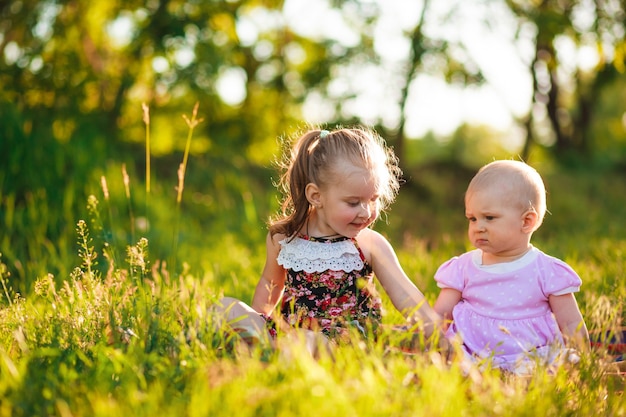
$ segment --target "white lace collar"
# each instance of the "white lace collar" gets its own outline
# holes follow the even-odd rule
[[[355,243],[351,239],[322,241],[311,239],[311,240],[300,237],[296,237],[292,239],[287,238],[280,241],[281,247],[277,260],[284,268],[311,273],[315,272],[320,273],[328,270],[349,272],[362,269],[365,264]]]

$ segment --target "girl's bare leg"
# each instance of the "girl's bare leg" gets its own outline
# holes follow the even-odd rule
[[[214,307],[219,327],[235,332],[250,346],[260,343],[269,343],[272,347],[276,347],[276,342],[267,331],[265,319],[247,304],[237,299],[230,297],[223,297]],[[287,359],[293,356],[292,350],[300,342],[312,357],[319,358],[323,352],[332,356],[331,343],[322,333],[303,329],[290,329],[285,334],[284,343],[280,346],[283,357]]]
[[[224,297],[216,304],[215,309],[217,315],[217,319],[220,327],[229,329],[237,333],[250,345],[260,342],[270,342],[273,346],[273,341],[268,332],[265,325],[265,319],[257,312],[245,303],[237,299],[230,297]]]

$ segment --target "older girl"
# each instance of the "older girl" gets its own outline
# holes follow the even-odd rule
[[[224,298],[222,304],[232,327],[254,339],[274,336],[276,328],[298,328],[324,335],[329,341],[345,335],[351,329],[356,329],[367,336],[375,332],[381,322],[381,300],[377,294],[373,279],[375,275],[395,307],[412,322],[422,323],[427,334],[431,333],[438,318],[420,291],[403,271],[389,242],[371,227],[381,212],[394,200],[398,190],[400,170],[394,155],[375,132],[362,128],[345,128],[333,131],[309,130],[296,141],[286,162],[280,184],[285,194],[281,215],[270,223],[266,246],[266,264],[256,288],[251,307],[234,298]]]

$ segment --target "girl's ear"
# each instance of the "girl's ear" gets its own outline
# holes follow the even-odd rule
[[[317,208],[321,208],[321,195],[319,187],[313,183],[308,183],[305,189],[305,194],[308,201],[313,207]]]
[[[534,232],[539,226],[538,222],[539,218],[537,212],[533,209],[528,209],[523,215],[522,220],[523,222],[522,227],[522,231],[528,233]]]

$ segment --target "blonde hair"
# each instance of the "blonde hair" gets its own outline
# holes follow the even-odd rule
[[[545,185],[539,173],[531,166],[521,161],[511,160],[496,160],[482,167],[474,177],[468,186],[466,193],[466,197],[478,191],[495,187],[499,187],[502,192],[502,198],[505,198],[512,204],[518,205],[522,210],[533,209],[538,215],[538,221],[536,228],[540,226],[547,210]]]
[[[317,184],[321,188],[340,178],[340,170],[346,161],[371,172],[374,176],[380,197],[379,210],[384,210],[394,201],[399,189],[399,180],[402,174],[392,150],[386,146],[385,142],[375,131],[361,127],[343,128],[333,131],[320,130],[316,129],[307,131],[297,139],[280,165],[283,170],[278,186],[284,196],[279,217],[270,220],[269,230],[271,234],[281,233],[287,236],[292,236],[300,230],[308,218],[311,208],[305,192],[309,183]]]

